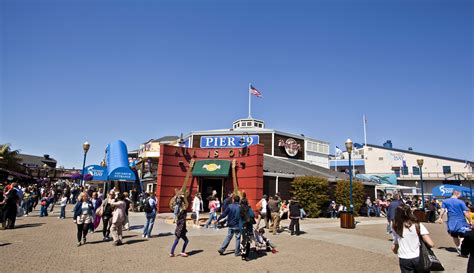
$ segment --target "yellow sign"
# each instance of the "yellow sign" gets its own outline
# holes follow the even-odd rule
[[[218,165],[214,163],[210,163],[212,164],[207,164],[203,165],[203,167],[201,168],[205,169],[210,172],[217,171],[215,170],[221,169],[221,165]]]

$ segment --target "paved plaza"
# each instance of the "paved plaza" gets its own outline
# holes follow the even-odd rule
[[[102,232],[87,235],[88,243],[80,247],[76,247],[76,225],[72,222],[70,208],[68,207],[69,218],[60,221],[56,212],[47,217],[40,218],[37,213],[17,219],[17,229],[0,231],[0,256],[2,260],[1,272],[113,272],[233,272],[237,271],[258,272],[399,272],[398,259],[390,250],[389,236],[385,232],[385,218],[356,218],[360,222],[354,230],[339,229],[339,221],[330,219],[308,219],[301,221],[302,235],[297,237],[284,232],[276,236],[265,234],[277,245],[278,253],[264,252],[252,253],[250,261],[246,262],[233,256],[234,240],[230,244],[225,256],[221,256],[216,252],[223,240],[227,230],[197,229],[188,225],[190,243],[187,250],[190,256],[186,258],[168,256],[174,237],[174,226],[164,219],[170,215],[164,214],[159,216],[154,228],[153,237],[148,240],[141,238],[141,232],[144,222],[143,213],[131,213],[130,220],[133,230],[124,232],[124,246],[114,247],[111,242],[102,242]],[[465,272],[468,259],[458,257],[453,247],[453,243],[446,233],[444,224],[426,224],[436,244],[435,251],[443,263],[447,272]],[[282,221],[282,226],[288,226],[288,221]]]

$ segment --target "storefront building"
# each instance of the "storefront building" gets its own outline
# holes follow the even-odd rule
[[[291,194],[291,184],[295,177],[307,175],[324,177],[332,182],[343,179],[348,179],[347,175],[330,170],[328,164],[329,143],[296,134],[287,133],[271,129],[266,129],[263,121],[249,118],[235,121],[231,129],[200,131],[191,132],[182,139],[179,146],[165,145],[160,145],[160,153],[158,166],[156,191],[160,212],[166,212],[170,211],[169,201],[175,196],[176,191],[185,187],[190,196],[188,196],[189,203],[198,191],[202,194],[205,210],[207,206],[207,199],[215,189],[217,196],[221,199],[237,187],[239,191],[245,192],[250,205],[254,206],[262,198],[263,194],[270,195],[280,193],[283,199],[289,199]]]

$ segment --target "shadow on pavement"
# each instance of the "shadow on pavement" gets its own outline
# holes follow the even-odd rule
[[[135,237],[138,235],[125,235],[127,236],[122,236],[123,239]]]
[[[133,230],[140,229],[144,228],[144,225],[133,225],[135,226],[130,226],[129,230]]]
[[[133,240],[129,240],[124,243],[124,244],[129,245],[142,242],[146,242],[148,240],[142,239],[135,239]]]
[[[261,250],[257,251],[250,251],[248,258],[248,260],[256,260],[262,257],[267,256],[266,250]]]
[[[16,224],[15,229],[23,228],[36,227],[43,225],[45,223],[31,223],[29,224],[23,224],[17,225]]]
[[[202,250],[193,250],[186,253],[190,256],[194,256],[192,255],[198,254],[204,251]]]
[[[441,250],[442,249],[443,249],[449,252],[457,252],[456,248],[452,247],[441,247],[437,248]]]
[[[0,247],[4,246],[11,245],[11,243],[0,243]]]
[[[171,232],[167,232],[165,233],[160,233],[157,235],[152,237],[162,237],[171,236],[175,234]]]

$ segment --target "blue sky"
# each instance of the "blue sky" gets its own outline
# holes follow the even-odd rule
[[[253,116],[265,120],[267,127],[305,135],[331,142],[331,151],[350,137],[356,142],[363,142],[362,114],[368,115],[368,143],[381,144],[389,138],[394,143],[394,147],[470,160],[474,159],[473,118],[473,1],[169,1],[124,0],[120,1],[45,1],[3,0],[1,6],[1,52],[0,143],[7,142],[29,154],[49,154],[67,167],[82,165],[82,143],[87,140],[92,144],[87,163],[99,163],[107,143],[116,139],[123,139],[130,149],[137,149],[139,144],[152,138],[198,130],[229,128],[235,119],[247,116],[247,89],[249,81],[263,93],[264,98],[253,100]]]

